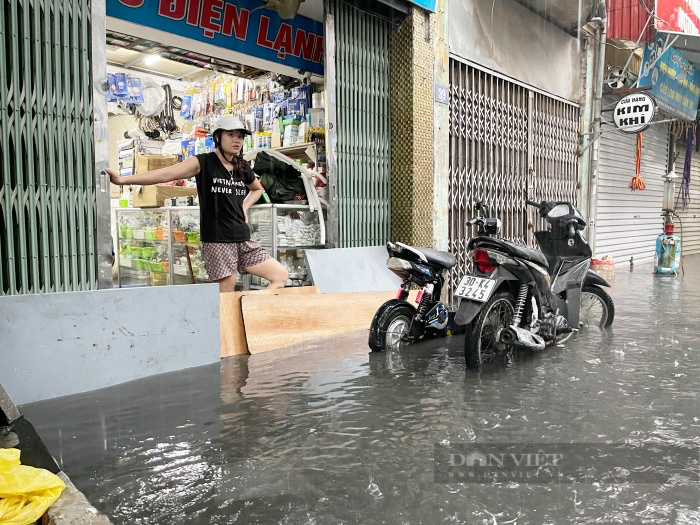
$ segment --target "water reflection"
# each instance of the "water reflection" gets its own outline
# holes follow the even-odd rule
[[[223,523],[519,523],[700,522],[697,487],[679,474],[663,485],[572,483],[531,484],[513,481],[491,486],[470,483],[436,484],[432,476],[435,443],[652,443],[697,446],[700,422],[698,364],[693,352],[700,330],[694,312],[700,311],[700,259],[688,259],[684,278],[654,278],[643,264],[616,272],[614,293],[616,321],[611,330],[590,329],[565,345],[537,354],[518,354],[508,363],[476,373],[465,369],[461,337],[425,342],[401,352],[372,354],[350,334],[294,355],[262,354],[228,359],[217,365],[149,378],[97,392],[28,405],[24,409],[66,471],[91,500],[118,524]]]

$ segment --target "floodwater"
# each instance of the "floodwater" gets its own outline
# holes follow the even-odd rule
[[[22,408],[74,483],[116,524],[431,524],[700,523],[700,494],[697,476],[700,439],[700,338],[700,258],[687,258],[684,277],[653,277],[650,265],[617,268],[612,294],[617,310],[613,328],[580,333],[564,347],[517,356],[512,362],[476,373],[464,369],[463,336],[425,342],[400,352],[372,354],[355,333],[295,354],[278,352],[228,359],[219,364],[149,378],[81,395],[27,405]],[[645,461],[655,483],[629,482],[626,470],[612,483],[575,475],[536,483],[518,478],[476,483],[436,483],[434,461],[436,443],[445,446],[492,446],[497,443],[575,444],[626,444],[651,447]],[[671,446],[691,452],[685,460],[669,451]]]

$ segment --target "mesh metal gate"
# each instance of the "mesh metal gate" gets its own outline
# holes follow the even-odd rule
[[[91,30],[90,0],[55,1],[51,0],[2,0],[0,4],[0,54],[3,58],[0,76],[0,295],[96,289],[95,204],[91,77],[90,64]]]
[[[336,93],[338,210],[339,238],[340,247],[376,246],[388,242],[391,232],[391,160],[390,23],[340,0],[329,1],[329,12],[335,19],[335,87]]]
[[[532,245],[534,240],[531,232],[543,225],[534,210],[525,206],[525,199],[539,200],[548,199],[575,202],[578,170],[579,107],[548,96],[455,59],[450,58],[450,214],[449,249],[457,258],[458,264],[452,272],[450,282],[455,286],[467,270],[467,242],[477,231],[466,225],[466,221],[476,215],[474,203],[480,200],[492,205],[492,215],[502,220],[502,236],[511,240]],[[454,302],[451,288],[449,300]]]

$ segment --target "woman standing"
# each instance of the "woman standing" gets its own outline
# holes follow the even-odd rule
[[[213,132],[213,136],[216,148],[214,152],[197,155],[175,165],[127,177],[121,177],[113,170],[107,169],[111,182],[117,185],[151,185],[181,179],[196,177],[200,208],[202,255],[208,275],[212,281],[219,283],[220,292],[234,291],[236,282],[236,272],[241,271],[267,279],[270,283],[268,288],[283,288],[287,282],[288,272],[278,261],[270,257],[258,241],[250,240],[247,211],[261,196],[263,187],[256,178],[249,164],[242,157],[244,137],[250,133],[239,119],[230,116],[220,117]]]

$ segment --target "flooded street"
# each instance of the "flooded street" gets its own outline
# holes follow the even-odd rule
[[[316,524],[346,523],[427,524],[700,523],[700,494],[697,483],[687,483],[692,471],[697,472],[700,440],[700,337],[700,258],[688,258],[683,278],[653,277],[650,264],[617,268],[612,294],[617,311],[612,329],[579,333],[565,346],[535,354],[519,354],[511,363],[477,372],[464,370],[463,336],[425,342],[400,352],[374,354],[352,333],[295,356],[276,352],[227,359],[218,364],[149,378],[85,394],[26,405],[22,409],[77,487],[116,524],[216,524],[245,523]],[[650,455],[653,464],[672,445],[692,452],[692,459],[660,476],[666,483],[600,483],[579,477],[535,483],[521,480],[501,480],[497,483],[435,483],[435,445],[516,443],[561,444],[656,444]]]

